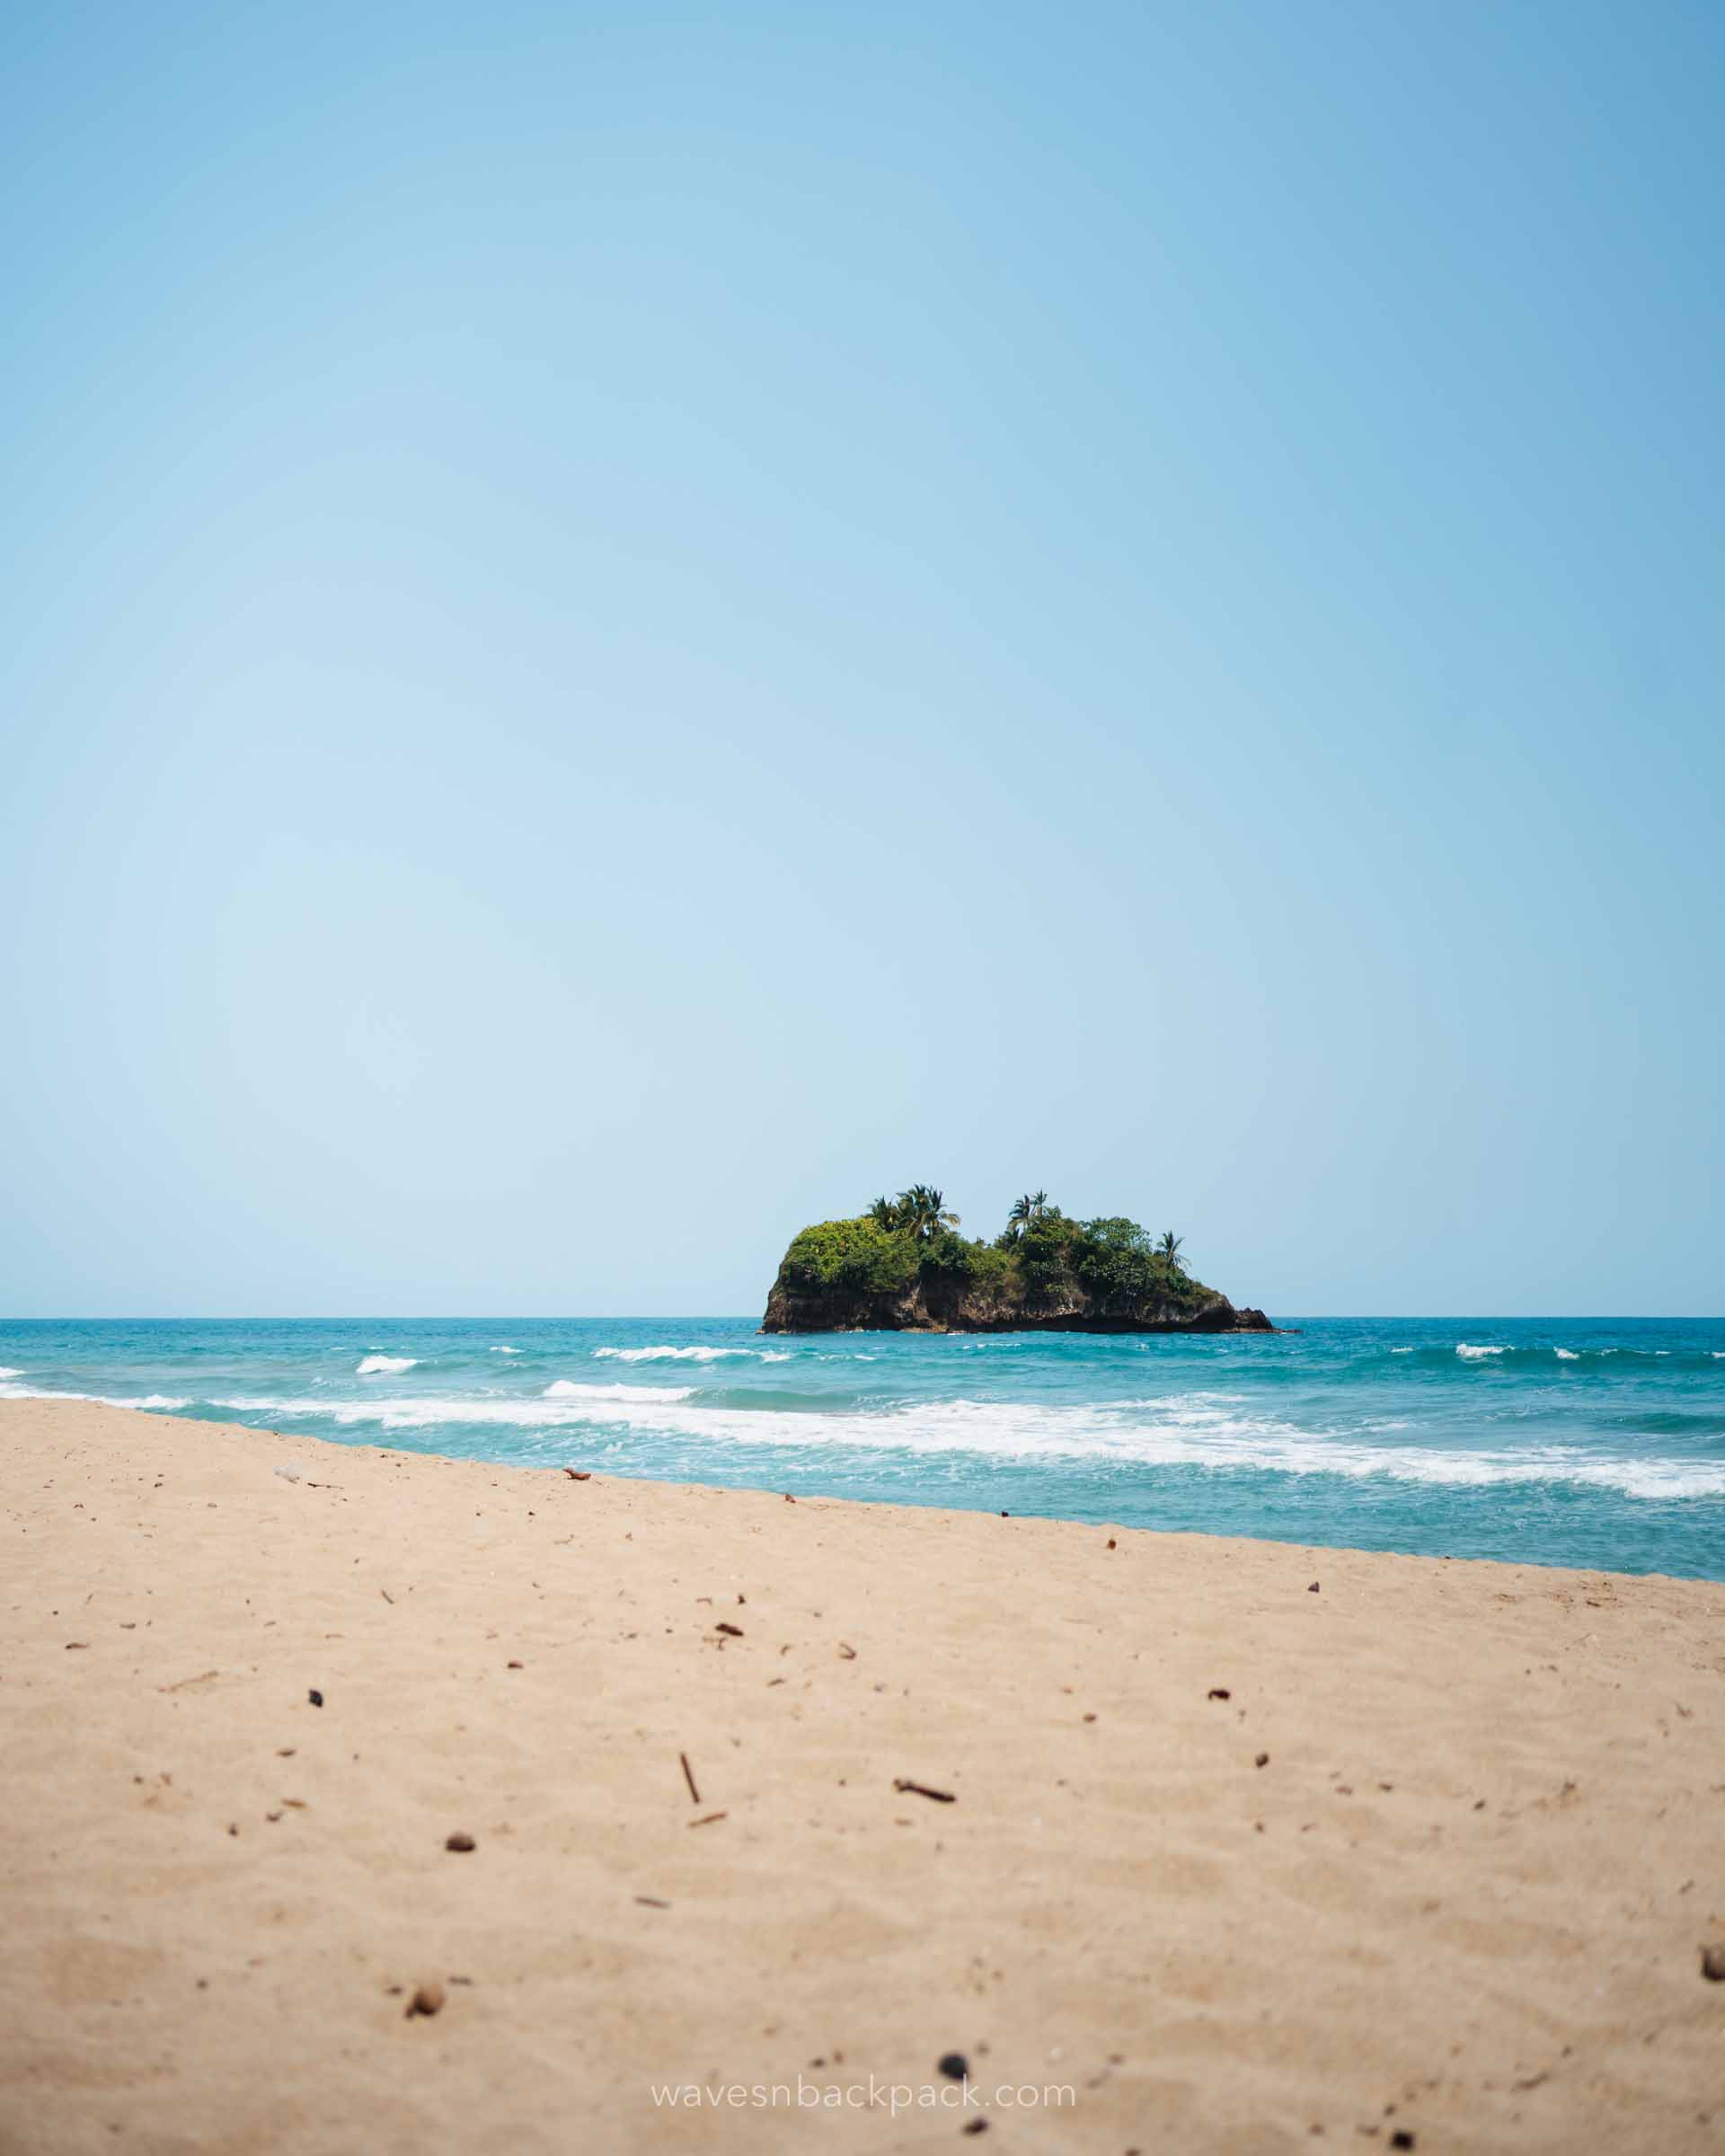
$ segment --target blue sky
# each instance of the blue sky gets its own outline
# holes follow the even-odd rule
[[[0,1313],[721,1312],[757,1308],[791,1231],[925,1179],[989,1233],[1020,1188],[1180,1230],[1202,1276],[1276,1312],[1718,1312],[1721,1176],[1721,136],[1725,17],[1703,4],[548,6],[282,7],[69,5],[15,10],[0,102],[3,713],[0,765]]]

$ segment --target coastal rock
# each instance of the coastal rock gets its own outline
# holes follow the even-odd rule
[[[1053,1206],[993,1241],[963,1239],[945,1224],[951,1215],[918,1228],[897,1223],[884,1200],[875,1215],[812,1225],[793,1237],[769,1294],[761,1329],[765,1334],[870,1330],[1148,1333],[1273,1332],[1276,1329],[1260,1308],[1234,1306],[1226,1295],[1190,1277],[1181,1262],[1128,1219],[1070,1220]]]

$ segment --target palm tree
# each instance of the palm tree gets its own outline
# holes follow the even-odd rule
[[[957,1228],[960,1218],[954,1213],[945,1210],[943,1191],[927,1185],[917,1184],[900,1195],[898,1204],[899,1220],[918,1240],[928,1241],[942,1227]]]
[[[1029,1225],[1042,1215],[1047,1205],[1047,1190],[1039,1190],[1033,1194],[1024,1194],[1015,1201],[1009,1215],[1008,1230],[1021,1235]]]
[[[1165,1231],[1156,1247],[1156,1252],[1172,1271],[1184,1273],[1184,1262],[1179,1254],[1184,1239],[1174,1234],[1172,1231]]]
[[[868,1209],[867,1216],[882,1229],[890,1232],[902,1224],[899,1206],[883,1195],[874,1199]]]

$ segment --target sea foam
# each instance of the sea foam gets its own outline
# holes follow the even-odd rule
[[[369,1354],[356,1365],[356,1375],[394,1374],[402,1373],[417,1365],[418,1357],[393,1356],[382,1354]]]
[[[1602,1456],[1560,1444],[1512,1449],[1393,1445],[1299,1427],[1268,1417],[1236,1414],[1240,1395],[1192,1393],[1095,1407],[954,1401],[906,1404],[886,1411],[845,1410],[800,1412],[706,1404],[695,1388],[580,1387],[559,1380],[540,1401],[403,1400],[333,1403],[320,1401],[226,1401],[284,1418],[297,1414],[327,1416],[341,1425],[371,1422],[394,1430],[458,1424],[551,1427],[605,1426],[737,1448],[893,1452],[924,1455],[972,1454],[1005,1461],[1087,1459],[1128,1467],[1333,1477],[1459,1488],[1550,1483],[1596,1488],[1649,1501],[1725,1496],[1725,1464],[1668,1457]]]
[[[615,1384],[585,1384],[567,1380],[557,1380],[545,1388],[542,1397],[548,1399],[586,1398],[606,1401],[656,1400],[677,1401],[689,1399],[697,1389],[694,1387],[662,1387]]]
[[[680,1360],[703,1363],[738,1357],[752,1357],[762,1355],[763,1351],[742,1348],[719,1348],[705,1346],[673,1346],[666,1345],[634,1348],[600,1347],[590,1351],[596,1358],[618,1360],[632,1363],[668,1360]],[[780,1355],[771,1359],[789,1359]]]

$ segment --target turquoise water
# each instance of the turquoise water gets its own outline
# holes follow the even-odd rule
[[[1207,1337],[758,1335],[752,1319],[66,1322],[0,1322],[0,1395],[75,1394],[305,1436],[534,1465],[572,1463],[610,1473],[1440,1554],[1725,1578],[1725,1321],[1305,1320],[1296,1335]]]

